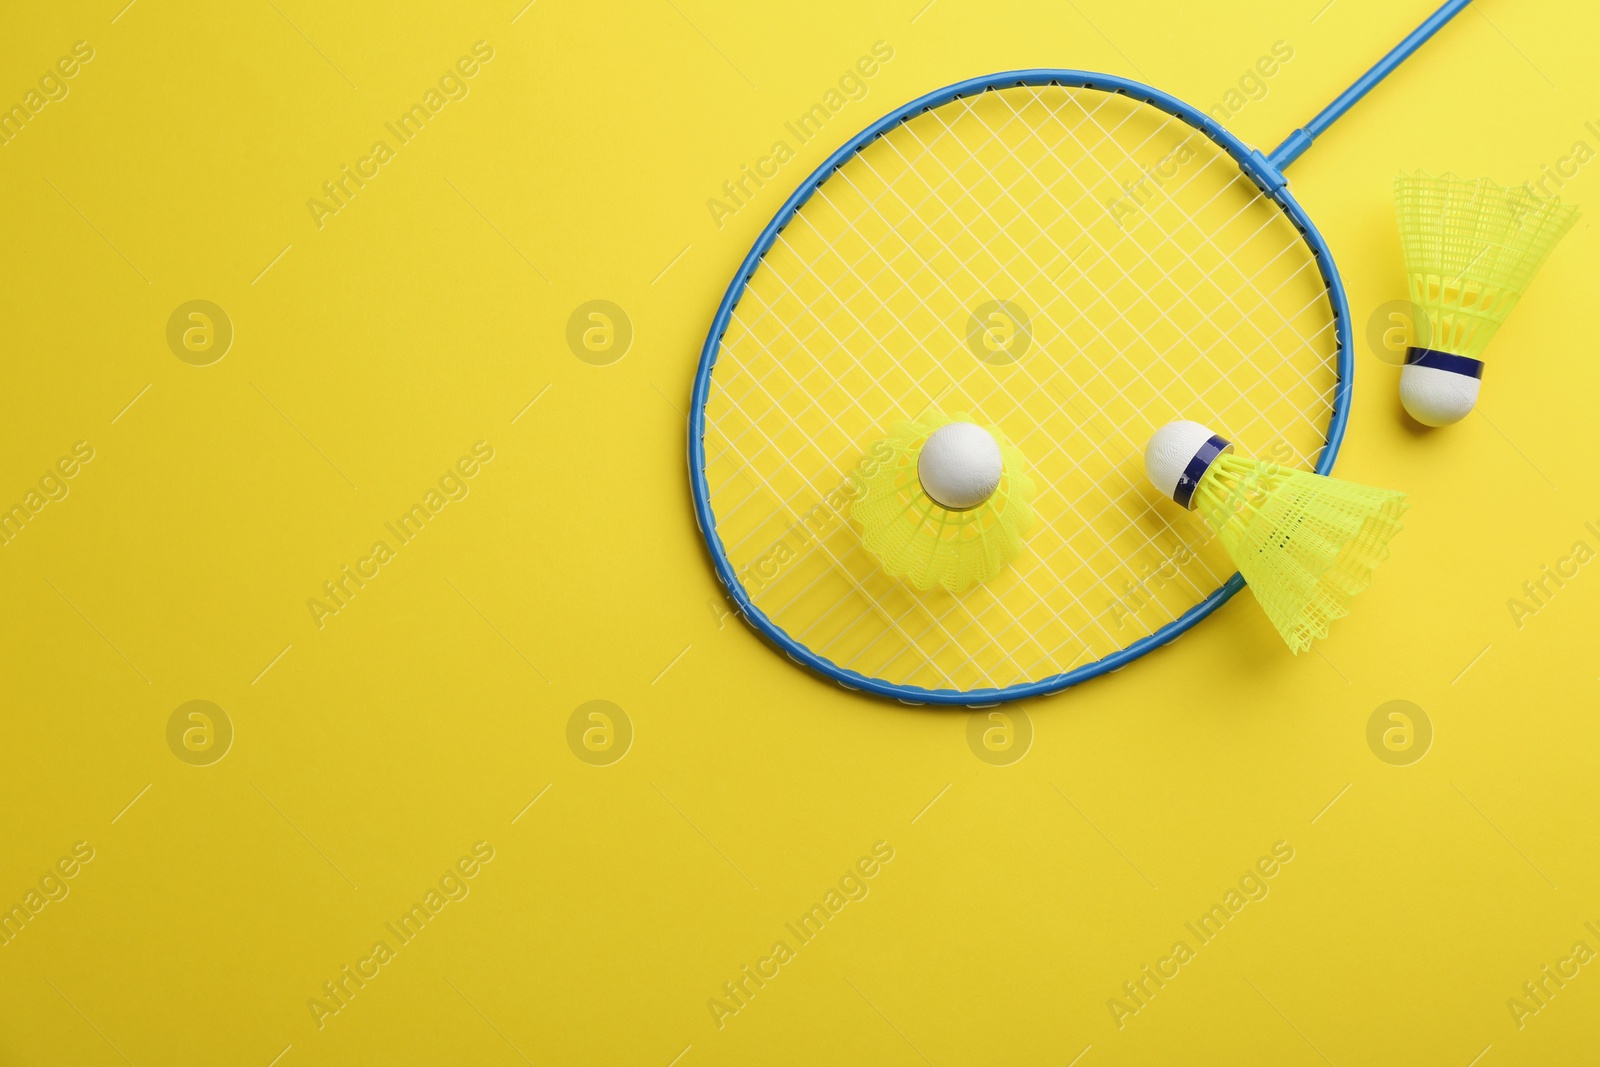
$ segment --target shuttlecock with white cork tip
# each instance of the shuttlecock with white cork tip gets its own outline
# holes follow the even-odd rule
[[[1176,421],[1159,429],[1148,443],[1144,460],[1151,484],[1181,507],[1201,512],[1283,639],[1297,653],[1326,635],[1331,620],[1347,615],[1350,599],[1368,586],[1373,569],[1388,555],[1388,543],[1401,528],[1399,518],[1407,506],[1404,493],[1365,486],[1235,455],[1233,444],[1193,421]]]
[[[997,426],[980,425],[961,412],[951,417],[931,408],[915,420],[896,423],[887,439],[874,446],[872,455],[886,457],[871,464],[850,514],[861,527],[863,544],[888,574],[924,591],[939,586],[952,593],[962,593],[975,583],[994,581],[1023,550],[1023,537],[1032,522],[1031,502],[1035,490],[1020,452],[1007,441]]]
[[[1420,313],[1414,324],[1416,334],[1400,376],[1400,394],[1403,405],[1416,421],[1435,428],[1464,419],[1476,404],[1484,369],[1483,352],[1556,244],[1576,221],[1578,210],[1525,188],[1509,189],[1486,179],[1466,180],[1451,174],[1435,177],[1420,173],[1400,175],[1395,182],[1395,198],[1411,302]]]

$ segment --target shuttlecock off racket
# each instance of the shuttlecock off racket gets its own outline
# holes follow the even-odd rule
[[[1146,472],[1153,484],[1177,503],[1204,515],[1265,612],[1293,651],[1299,652],[1326,634],[1330,622],[1347,614],[1350,599],[1368,586],[1372,570],[1387,556],[1387,544],[1401,528],[1399,518],[1407,506],[1402,492],[1369,487],[1235,455],[1232,444],[1196,422],[1176,421],[1155,432],[1145,451]]]
[[[1430,426],[1444,426],[1463,419],[1476,403],[1483,371],[1483,351],[1516,304],[1542,263],[1579,216],[1577,209],[1523,188],[1509,189],[1486,179],[1468,180],[1449,174],[1435,177],[1419,173],[1396,178],[1395,197],[1411,302],[1424,314],[1418,322],[1416,343],[1408,350],[1400,381],[1401,401],[1415,420]]]
[[[890,455],[865,478],[862,492],[852,506],[851,515],[862,526],[862,543],[887,573],[925,591],[938,586],[958,594],[977,582],[991,581],[1022,551],[1022,538],[1033,519],[1030,504],[1035,491],[1020,454],[996,428],[974,424],[965,413],[949,417],[932,410],[915,421],[897,423],[886,441]]]

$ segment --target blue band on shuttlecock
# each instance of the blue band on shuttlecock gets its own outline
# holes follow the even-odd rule
[[[1446,352],[1424,348],[1410,347],[1407,352],[1404,364],[1433,368],[1477,379],[1482,379],[1484,365],[1483,361]]]
[[[1191,501],[1201,479],[1216,459],[1231,447],[1231,443],[1217,435],[1212,435],[1197,451],[1178,480],[1172,496],[1175,502],[1187,509],[1191,508]]]

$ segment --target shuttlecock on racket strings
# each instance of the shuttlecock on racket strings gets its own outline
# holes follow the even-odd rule
[[[1157,431],[1146,448],[1146,472],[1154,486],[1181,506],[1201,512],[1279,633],[1296,654],[1327,634],[1330,622],[1347,614],[1350,600],[1368,586],[1373,569],[1388,555],[1388,543],[1401,529],[1399,518],[1407,506],[1404,493],[1369,487],[1235,455],[1232,444],[1196,422],[1176,421]]]
[[[1411,303],[1423,314],[1414,325],[1417,336],[1407,353],[1400,380],[1401,401],[1415,420],[1430,426],[1447,425],[1463,419],[1476,403],[1484,367],[1482,353],[1520,298],[1543,262],[1578,217],[1578,209],[1524,188],[1509,189],[1487,179],[1467,180],[1451,174],[1435,177],[1420,173],[1399,175],[1393,185]]]
[[[1023,537],[1032,522],[1031,503],[1035,490],[1021,455],[996,426],[975,424],[965,412],[947,416],[932,408],[915,420],[896,422],[887,438],[870,451],[860,495],[851,506],[851,515],[861,528],[863,545],[888,574],[924,591],[940,586],[952,593],[961,593],[975,583],[991,581],[1022,551]]]

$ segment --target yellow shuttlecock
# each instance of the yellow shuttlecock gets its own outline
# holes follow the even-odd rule
[[[1022,458],[997,427],[977,425],[964,412],[948,417],[931,408],[916,420],[896,423],[887,439],[872,454],[885,455],[864,478],[862,491],[850,513],[861,527],[863,543],[887,573],[925,591],[939,586],[958,594],[976,582],[989,582],[1022,551],[1022,538],[1033,520],[1030,505],[1035,490]]]
[[[1435,177],[1421,173],[1400,175],[1395,182],[1396,205],[1411,301],[1422,313],[1400,377],[1401,400],[1412,417],[1429,426],[1447,425],[1463,419],[1476,403],[1483,371],[1482,352],[1512,310],[1546,257],[1579,217],[1577,209],[1523,188],[1510,189],[1486,179],[1468,180],[1449,174]]]
[[[1204,515],[1267,615],[1295,653],[1326,635],[1330,622],[1347,614],[1349,601],[1369,585],[1371,572],[1388,554],[1387,544],[1401,529],[1399,518],[1407,506],[1404,493],[1365,486],[1231,454],[1233,445],[1198,423],[1178,420],[1157,431],[1147,446],[1145,461],[1150,482],[1179,504]]]

